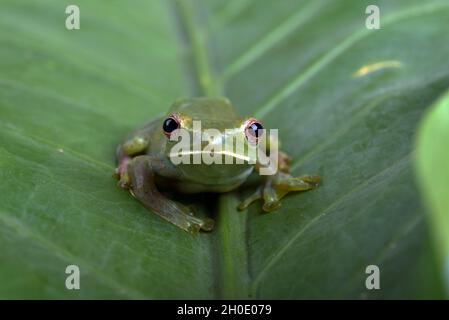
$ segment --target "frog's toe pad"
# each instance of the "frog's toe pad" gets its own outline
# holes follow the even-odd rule
[[[202,224],[200,225],[201,229],[205,231],[209,231],[213,230],[215,223],[216,222],[212,219],[208,218],[204,218]]]
[[[186,230],[191,234],[196,235],[198,234],[201,228],[201,226],[199,224],[193,223],[189,225]]]
[[[269,212],[273,211],[277,209],[281,206],[281,202],[279,201],[271,201],[263,204],[263,207],[262,207],[265,212]]]
[[[194,235],[196,235],[202,230],[208,232],[213,230],[215,224],[214,220],[209,218],[205,218],[205,219],[198,223],[199,222],[193,222],[189,223],[186,230],[190,233]]]
[[[124,179],[120,179],[117,183],[117,186],[124,189],[130,189],[130,185],[128,180]]]
[[[317,175],[310,175],[306,176],[302,176],[298,178],[302,180],[308,183],[316,187],[318,186],[321,181],[321,177]]]

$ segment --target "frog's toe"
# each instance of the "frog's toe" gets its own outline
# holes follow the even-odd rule
[[[281,203],[280,202],[281,197],[282,198],[283,194],[280,195],[276,186],[276,185],[271,182],[270,182],[265,185],[265,186],[263,190],[263,199],[264,203],[262,209],[267,212],[270,212],[275,210],[280,207]]]
[[[117,186],[124,189],[130,189],[130,181],[128,175],[124,175],[126,176],[122,176],[117,183]]]
[[[187,219],[188,221],[186,231],[187,231],[192,234],[198,234],[200,230],[207,231],[211,231],[214,227],[215,222],[213,219],[207,218],[201,218],[195,217],[191,215],[187,215]]]
[[[245,199],[239,204],[237,208],[239,211],[243,211],[244,210],[248,207],[254,202],[262,198],[262,187],[259,187],[256,191]]]
[[[318,175],[304,175],[306,176],[301,176],[296,178],[313,185],[315,187],[317,187],[321,181],[321,177]]]
[[[212,219],[208,218],[204,218],[202,223],[201,226],[201,230],[208,231],[209,231],[213,230],[215,223],[216,222]]]
[[[246,200],[245,202],[246,198],[244,201],[240,202],[238,206],[237,207],[238,210],[241,211],[245,210],[250,204],[249,202],[248,204]]]
[[[269,212],[273,211],[277,209],[281,206],[281,202],[277,200],[275,200],[273,201],[265,202],[262,207],[262,208],[265,212]]]
[[[293,177],[289,175],[281,175],[273,182],[273,186],[276,190],[297,191],[304,191],[316,188],[320,181],[320,176],[307,176]]]
[[[190,224],[189,224],[186,230],[189,233],[193,235],[197,235],[199,232],[201,228],[202,227],[198,224],[196,223],[192,223]]]
[[[252,197],[252,196],[247,198],[241,202],[240,203],[237,207],[238,210],[241,211],[245,210],[246,209],[254,202],[261,198],[261,195],[257,195],[256,197]]]

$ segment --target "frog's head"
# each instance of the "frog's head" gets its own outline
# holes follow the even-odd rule
[[[174,103],[169,113],[163,120],[162,130],[166,138],[165,154],[172,160],[189,180],[206,184],[220,184],[229,185],[233,183],[243,182],[252,171],[257,157],[257,149],[263,135],[263,128],[259,121],[253,118],[242,119],[235,114],[234,109],[228,99],[222,98],[194,98],[180,100]]]

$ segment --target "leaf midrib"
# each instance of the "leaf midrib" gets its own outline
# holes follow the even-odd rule
[[[240,228],[233,228],[235,223],[241,223],[241,213],[237,212],[235,193],[220,195],[218,210],[215,216],[218,223],[213,234],[209,235],[212,242],[211,249],[211,256],[215,257],[211,267],[215,272],[216,285],[215,292],[217,298],[237,299],[249,297],[249,268],[247,252],[247,224],[244,223],[244,232],[239,232]],[[201,37],[208,38],[200,24],[195,18],[195,12],[185,1],[171,0],[169,8],[176,21],[178,28],[174,27],[178,36],[189,48],[191,56],[185,61],[186,65],[187,78],[194,83],[190,95],[195,96],[214,96],[223,95],[225,90],[222,83],[217,79],[211,57],[211,53],[207,52],[206,45]],[[235,256],[245,260],[236,262]],[[193,74],[188,73],[193,69]]]

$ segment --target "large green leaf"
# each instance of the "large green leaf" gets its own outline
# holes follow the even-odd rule
[[[0,253],[0,296],[6,298],[346,298],[430,297],[438,293],[438,283],[426,291],[421,290],[434,282],[425,252],[427,248],[423,216],[410,167],[413,136],[422,113],[449,85],[449,36],[448,32],[449,4],[446,0],[376,1],[381,10],[381,30],[367,30],[365,24],[367,0],[271,1],[244,0],[215,1],[109,1],[75,0],[81,10],[81,30],[65,30],[65,2],[54,0],[3,0],[0,15],[0,132]],[[284,149],[294,157],[293,173],[320,173],[324,184],[316,191],[288,196],[279,211],[265,216],[256,205],[241,214],[234,209],[242,193],[225,194],[206,207],[219,223],[215,232],[192,237],[147,211],[113,182],[114,149],[126,132],[166,110],[173,100],[184,95],[228,95],[240,114],[261,117],[266,127],[279,128]],[[65,290],[65,267],[73,263],[81,268],[81,291]],[[381,273],[381,290],[368,291],[365,287],[366,265],[379,265]]]

